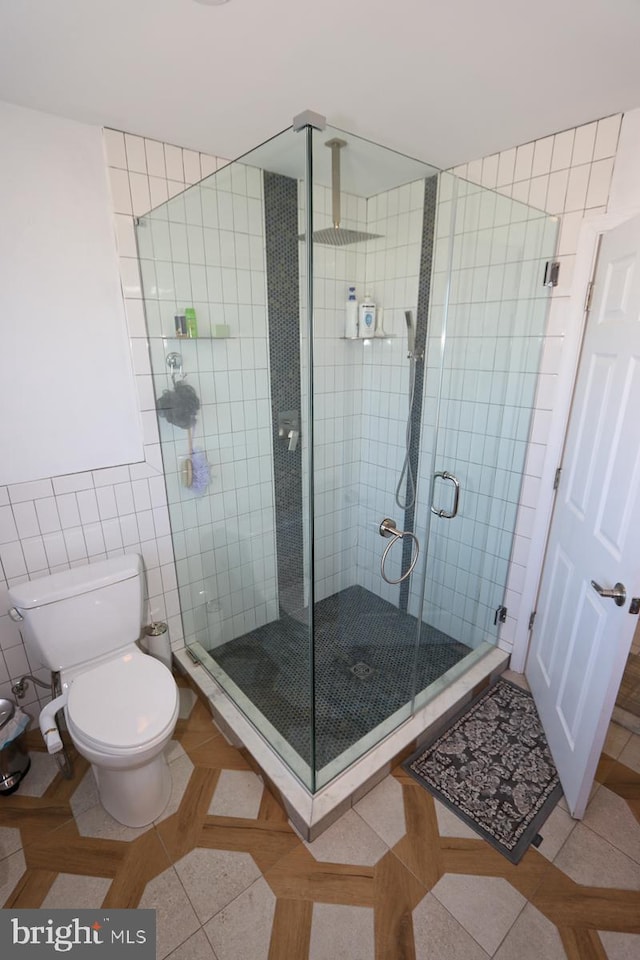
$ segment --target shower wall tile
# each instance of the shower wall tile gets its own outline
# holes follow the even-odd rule
[[[178,589],[167,592],[179,599],[186,638],[209,648],[240,635],[277,616],[277,587],[275,575],[275,534],[270,399],[267,340],[262,186],[254,171],[233,166],[176,197],[138,228],[138,243],[145,256],[142,271],[153,383],[150,401],[172,386],[164,358],[170,350],[180,350],[188,382],[195,389],[201,404],[193,439],[194,447],[205,449],[211,468],[211,483],[202,497],[196,497],[182,483],[181,468],[189,449],[186,432],[161,420],[159,428],[170,517],[159,532],[166,538],[171,530],[176,548]],[[167,173],[177,177],[181,164],[185,182],[216,171],[217,161],[183,152],[180,158],[175,148],[163,151]],[[173,315],[188,305],[196,308],[199,337],[195,341],[175,341]],[[228,324],[231,338],[215,339],[215,326]]]
[[[527,621],[531,611],[521,609],[521,595],[532,528],[532,518],[540,498],[540,479],[545,456],[549,425],[553,414],[557,376],[562,364],[568,304],[579,233],[585,216],[606,211],[621,124],[621,115],[614,115],[498,154],[497,193],[534,205],[557,218],[559,229],[559,241],[555,258],[560,261],[560,283],[552,292],[548,321],[542,340],[542,375],[538,378],[530,437],[526,452],[525,471],[518,507],[515,544],[510,563],[507,590],[508,619],[500,631],[499,645],[510,651],[519,619]],[[457,176],[478,183],[475,163],[462,165],[453,171]]]
[[[155,410],[143,414],[146,462],[84,473],[59,476],[0,488],[0,697],[11,697],[11,685],[26,671],[48,682],[50,676],[36,664],[28,664],[18,627],[7,616],[9,585],[130,551],[143,555],[147,576],[146,620],[167,619],[173,647],[183,646],[183,632],[175,580],[173,547],[169,533],[166,495],[159,451]],[[121,275],[134,369],[141,384],[140,396],[144,407],[152,406],[145,321],[137,263],[133,214],[146,213],[150,206],[181,190],[198,171],[212,172],[225,162],[220,160],[114,130],[104,130],[105,161],[111,186],[116,242],[121,261]],[[30,685],[23,703],[34,717],[40,705],[37,689]]]

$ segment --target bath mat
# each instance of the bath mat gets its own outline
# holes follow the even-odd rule
[[[428,747],[423,746],[402,765],[416,780],[513,863],[519,862],[562,794],[562,789],[531,694],[507,680],[500,678],[454,720],[447,730]]]

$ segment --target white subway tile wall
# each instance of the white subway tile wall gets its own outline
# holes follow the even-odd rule
[[[137,231],[153,372],[145,386],[150,410],[172,383],[165,356],[172,351],[180,352],[186,382],[195,390],[201,404],[191,439],[195,450],[205,451],[210,467],[210,485],[198,493],[185,485],[182,472],[190,441],[187,430],[161,419],[160,432],[170,515],[176,554],[177,584],[187,642],[196,640],[208,650],[276,618],[278,606],[266,302],[266,279],[262,173],[256,168],[236,163],[179,195],[144,219]],[[189,307],[195,308],[198,328],[197,339],[176,339],[174,317]],[[184,151],[184,178],[190,183],[200,177],[201,166],[196,154]],[[173,149],[166,157],[167,167],[178,172],[178,157]],[[140,350],[139,361],[148,369],[148,355]],[[228,328],[229,336],[215,336],[220,327]],[[163,589],[168,589],[167,576],[163,574]]]
[[[542,342],[541,375],[538,379],[531,436],[526,455],[525,472],[516,520],[516,536],[508,574],[506,604],[508,611],[507,619],[500,632],[499,646],[511,651],[519,618],[528,620],[531,611],[521,609],[521,597],[525,571],[528,560],[534,511],[538,504],[543,463],[553,411],[557,380],[561,363],[568,302],[580,226],[585,216],[606,211],[622,117],[615,115],[455,168],[452,172],[462,178],[489,186],[497,164],[496,190],[501,194],[534,206],[558,218],[560,233],[556,259],[560,262],[560,283],[553,291],[546,332]]]

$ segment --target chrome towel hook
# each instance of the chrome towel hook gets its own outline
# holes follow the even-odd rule
[[[411,531],[402,531],[398,530],[395,521],[389,518],[384,518],[379,526],[379,534],[385,538],[391,538],[389,543],[385,549],[381,559],[381,575],[384,581],[391,585],[396,585],[407,579],[411,574],[417,562],[419,555],[419,543],[417,538]],[[392,579],[387,576],[385,570],[385,563],[390,550],[399,541],[405,537],[410,537],[414,543],[415,549],[409,566],[406,572],[397,579]]]
[[[166,364],[171,372],[171,379],[174,387],[177,379],[181,380],[185,378],[183,371],[183,363],[181,354],[177,352],[170,352],[166,358]]]

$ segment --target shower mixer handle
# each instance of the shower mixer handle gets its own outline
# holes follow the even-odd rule
[[[389,543],[385,549],[381,559],[381,575],[384,581],[391,585],[396,585],[406,580],[411,574],[417,562],[419,555],[419,543],[417,537],[410,531],[399,531],[395,522],[392,518],[384,518],[379,525],[379,534],[385,538],[391,538]],[[398,578],[394,579],[387,577],[385,569],[386,560],[390,550],[399,541],[405,537],[409,537],[414,541],[415,549],[410,564],[406,572]]]

